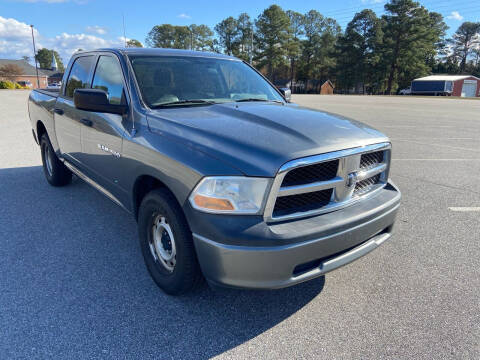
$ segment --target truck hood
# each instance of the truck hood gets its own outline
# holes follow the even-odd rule
[[[147,116],[150,129],[152,131],[185,143],[185,145],[207,154],[234,167],[249,176],[274,176],[279,168],[287,161],[307,156],[388,141],[387,137],[378,131],[362,123],[330,113],[305,108],[292,104],[264,103],[232,103],[203,106],[181,107],[153,110]]]

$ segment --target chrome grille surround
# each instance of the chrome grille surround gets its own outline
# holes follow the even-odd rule
[[[282,221],[315,215],[340,209],[370,196],[387,185],[392,145],[388,142],[342,150],[289,161],[280,168],[275,178],[266,202],[264,217],[266,222]],[[277,198],[281,197],[318,191],[328,189],[333,189],[331,200],[328,204],[317,209],[280,216],[274,216],[274,209]],[[337,176],[330,180],[292,186],[281,186],[287,173],[294,169],[330,161],[339,159]],[[365,168],[361,168],[361,155],[373,152],[383,151],[383,159],[382,163]],[[365,184],[367,179],[373,178],[379,174],[378,182],[362,187],[362,191],[355,192],[357,183]]]

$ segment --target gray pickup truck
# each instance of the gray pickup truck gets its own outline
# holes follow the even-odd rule
[[[304,108],[290,103],[287,90],[279,90],[247,63],[232,57],[209,53],[175,50],[131,49],[105,49],[76,53],[70,61],[58,91],[32,90],[28,104],[34,139],[40,145],[45,176],[51,186],[69,185],[73,174],[86,181],[134,216],[137,221],[140,244],[147,268],[155,282],[168,294],[180,294],[190,290],[205,278],[210,284],[241,288],[273,289],[293,285],[322,275],[370,252],[390,237],[400,201],[400,192],[389,179],[391,144],[385,135],[359,122],[327,113]]]

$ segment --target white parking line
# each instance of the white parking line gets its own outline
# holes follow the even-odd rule
[[[403,138],[389,138],[392,140],[431,140],[478,140],[474,138],[436,138],[428,137],[424,137],[422,138],[407,138],[409,139]]]
[[[480,207],[449,207],[449,208],[451,211],[460,212],[480,212]]]
[[[476,149],[461,147],[452,146],[440,144],[435,144],[424,142],[408,140],[401,140],[397,139],[397,141],[401,141],[425,146],[433,146],[447,148],[459,150],[464,150],[472,152],[479,152],[480,150]]]
[[[404,158],[395,158],[391,160],[394,161],[462,161],[471,162],[480,161],[480,159],[479,158],[473,159],[444,159],[418,158],[402,159]]]
[[[381,127],[388,128],[423,128],[426,126],[416,125],[384,125]],[[452,128],[456,126],[446,125],[436,125],[435,128]]]
[[[416,125],[385,125],[381,127],[388,128],[414,128],[419,126]]]

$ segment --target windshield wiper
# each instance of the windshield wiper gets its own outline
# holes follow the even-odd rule
[[[235,102],[249,102],[253,101],[264,102],[269,102],[284,103],[278,100],[272,100],[257,98],[245,98],[243,99],[235,100]]]
[[[210,105],[215,104],[215,103],[216,102],[199,99],[192,99],[188,100],[181,100],[163,103],[162,104],[154,105],[151,106],[152,109],[165,107],[181,105],[189,105],[206,104]]]

